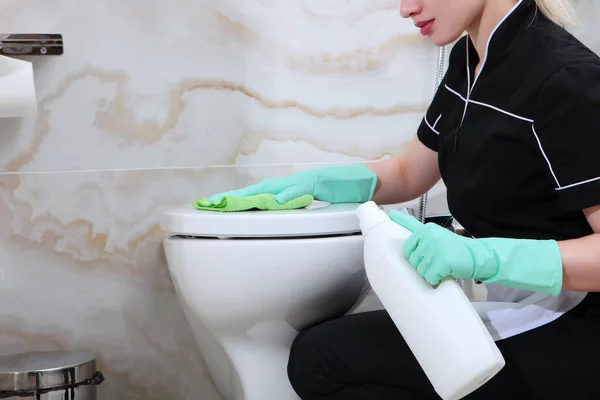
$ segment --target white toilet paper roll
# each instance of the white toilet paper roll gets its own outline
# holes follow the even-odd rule
[[[33,71],[33,67],[31,62],[25,61],[3,56],[0,56],[0,118],[21,117],[37,114],[37,105]]]

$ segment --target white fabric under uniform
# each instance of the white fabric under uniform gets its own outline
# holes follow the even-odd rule
[[[538,293],[513,289],[491,284],[486,284],[488,295],[487,301],[472,303],[492,336],[496,340],[504,339],[541,326],[555,320],[579,304],[588,293],[582,292],[563,291],[559,296],[549,296]]]

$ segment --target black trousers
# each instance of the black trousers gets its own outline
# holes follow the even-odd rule
[[[304,400],[415,400],[440,399],[390,318],[385,311],[375,311],[343,317],[319,324],[300,333],[293,343],[288,366],[288,376],[295,391]],[[596,400],[600,399],[600,293],[590,293],[579,305],[556,320],[541,327],[497,342],[506,360],[506,365],[493,379],[464,399],[471,400],[538,400]]]

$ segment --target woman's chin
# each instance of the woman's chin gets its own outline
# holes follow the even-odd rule
[[[431,42],[435,45],[439,47],[444,46],[455,43],[461,36],[462,35],[445,35],[439,32],[432,32],[428,37]]]

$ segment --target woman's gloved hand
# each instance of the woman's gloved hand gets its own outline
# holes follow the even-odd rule
[[[353,165],[349,166],[337,166],[321,168],[295,173],[285,177],[268,179],[262,181],[257,184],[240,189],[214,195],[210,198],[210,202],[217,202],[224,196],[246,197],[261,194],[273,194],[277,203],[282,204],[304,195],[311,195],[317,200],[332,203],[362,203],[372,199],[377,181],[377,175],[364,165]]]
[[[414,233],[406,240],[402,250],[406,258],[431,285],[437,285],[446,277],[451,276],[457,279],[476,279],[483,282],[499,284],[503,286],[558,296],[562,288],[562,256],[557,242],[553,240],[540,240],[493,238],[474,239],[461,236],[433,223],[423,224],[411,216],[394,210],[390,212],[389,218]]]

